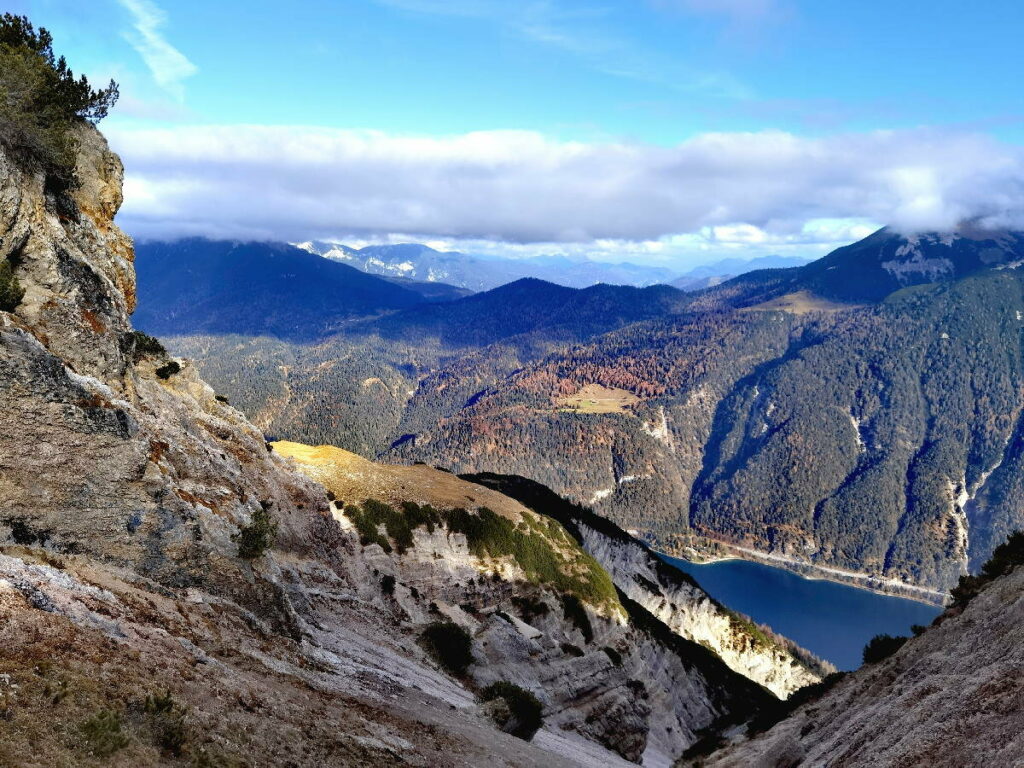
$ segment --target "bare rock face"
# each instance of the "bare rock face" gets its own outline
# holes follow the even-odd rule
[[[280,517],[286,530],[327,507],[323,490],[283,468],[281,460],[267,451],[261,434],[233,409],[220,402],[186,362],[179,374],[165,380],[153,375],[159,360],[133,361],[133,341],[128,318],[135,301],[131,241],[112,221],[121,201],[122,165],[96,130],[84,125],[80,132],[79,187],[69,196],[48,192],[42,177],[23,172],[0,153],[3,245],[0,255],[12,259],[26,295],[14,313],[0,313],[0,435],[0,528],[22,543],[45,543],[59,551],[84,553],[126,566],[168,585],[213,587],[275,615],[275,621],[284,621],[289,609],[264,598],[278,590],[230,555],[238,549],[232,539],[264,502]],[[290,540],[303,540],[300,530]]]
[[[1024,754],[1024,634],[1024,568],[1020,568],[988,585],[959,615],[948,613],[940,623],[911,640],[891,657],[849,675],[818,700],[804,706],[763,735],[718,752],[701,765],[725,768],[792,768],[799,766],[873,767],[878,766],[925,766],[957,768],[1020,765]]]
[[[754,635],[739,617],[725,609],[694,583],[658,560],[656,555],[638,542],[627,543],[613,539],[581,522],[584,547],[597,559],[629,597],[637,601],[679,635],[711,649],[733,670],[762,685],[783,699],[801,688],[818,682],[835,668],[790,643],[786,643],[763,632]]]
[[[135,288],[132,242],[112,221],[121,203],[122,164],[98,131],[84,124],[78,131],[80,150],[77,172],[83,183],[70,193],[49,191],[42,173],[26,173],[5,156],[0,157],[0,256],[14,261],[25,296],[15,314],[46,347],[77,373],[114,381],[125,372],[125,353],[121,335],[129,329],[128,316],[134,308]]]

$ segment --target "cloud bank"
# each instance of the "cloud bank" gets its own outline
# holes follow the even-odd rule
[[[949,229],[966,219],[979,218],[991,226],[1024,226],[1024,158],[1021,149],[983,136],[926,130],[838,135],[826,138],[804,138],[780,132],[702,134],[671,148],[633,143],[558,142],[534,132],[508,131],[475,132],[443,139],[307,127],[197,126],[110,131],[111,143],[125,161],[127,176],[122,225],[139,237],[202,236],[271,239],[374,237],[402,231],[432,238],[504,241],[517,244],[664,241],[692,232],[733,242],[798,241],[807,237],[809,222],[854,220],[890,224],[906,231]]]

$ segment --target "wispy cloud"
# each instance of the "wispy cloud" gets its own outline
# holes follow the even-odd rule
[[[658,85],[682,93],[704,92],[731,99],[742,99],[751,96],[748,88],[727,72],[705,71],[657,53],[641,43],[607,31],[607,27],[613,25],[608,9],[600,6],[566,6],[552,0],[533,0],[517,4],[494,0],[375,0],[381,5],[413,13],[473,19],[493,24],[523,40],[556,49],[575,57],[594,70],[609,75]]]
[[[805,241],[810,220],[854,219],[892,224],[906,230],[944,229],[978,216],[991,225],[1024,226],[1024,151],[976,134],[926,130],[874,132],[811,139],[780,132],[702,134],[672,148],[621,142],[562,142],[528,131],[488,131],[443,138],[422,138],[320,128],[230,125],[110,131],[111,144],[123,155],[128,173],[124,214],[127,228],[139,236],[203,235],[268,239],[300,239],[407,232],[438,238],[478,238],[524,243],[586,243],[604,240],[647,241],[689,233],[720,243]]]
[[[117,0],[121,5],[130,12],[133,22],[133,32],[125,35],[127,39],[143,59],[157,84],[180,102],[184,97],[183,80],[195,74],[199,70],[183,53],[171,45],[163,36],[160,29],[166,22],[166,13],[149,0]]]

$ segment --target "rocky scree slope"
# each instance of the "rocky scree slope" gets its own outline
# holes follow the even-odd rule
[[[133,332],[127,319],[135,303],[131,243],[112,221],[121,201],[122,166],[95,129],[80,127],[79,187],[57,199],[40,175],[25,172],[0,151],[0,257],[10,261],[25,294],[13,311],[0,312],[0,621],[5,641],[0,657],[0,763],[20,766],[87,765],[619,765],[624,759],[665,766],[697,738],[699,731],[751,715],[772,698],[699,646],[669,649],[652,628],[638,628],[622,620],[617,595],[589,603],[540,591],[509,564],[486,565],[502,579],[481,587],[480,560],[468,555],[468,538],[427,533],[439,558],[406,558],[375,543],[365,546],[325,490],[267,445],[261,433],[202,381],[187,361],[169,359],[152,340]],[[474,697],[475,679],[446,674],[416,642],[425,621],[446,610],[484,634],[472,643],[477,675],[500,674],[550,692],[548,718],[559,727],[544,727],[530,743],[503,733]],[[504,609],[484,621],[443,599],[445,589],[484,607],[532,604],[531,596],[549,606],[542,635],[563,641],[540,641],[525,622]],[[606,573],[575,558],[562,573],[573,584]],[[584,555],[555,523],[543,530],[563,551]],[[584,617],[601,649],[587,648]],[[419,599],[398,577],[420,584]],[[582,656],[562,647],[579,643]]]

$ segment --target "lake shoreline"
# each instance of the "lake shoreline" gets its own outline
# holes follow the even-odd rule
[[[709,562],[698,563],[656,550],[656,554],[669,566],[691,577],[714,599],[789,638],[841,669],[854,669],[859,666],[864,645],[877,634],[910,635],[914,625],[928,625],[942,612],[941,606],[900,595],[889,594],[845,581],[809,576],[775,562],[765,562],[732,554],[720,556]]]
[[[825,566],[785,556],[753,549],[714,539],[706,539],[717,547],[727,549],[727,554],[705,554],[692,547],[684,548],[697,556],[699,560],[652,547],[656,553],[672,558],[683,559],[695,565],[703,565],[740,560],[783,569],[810,581],[824,581],[849,586],[879,595],[907,599],[943,609],[949,602],[949,593],[896,580],[859,572]]]

